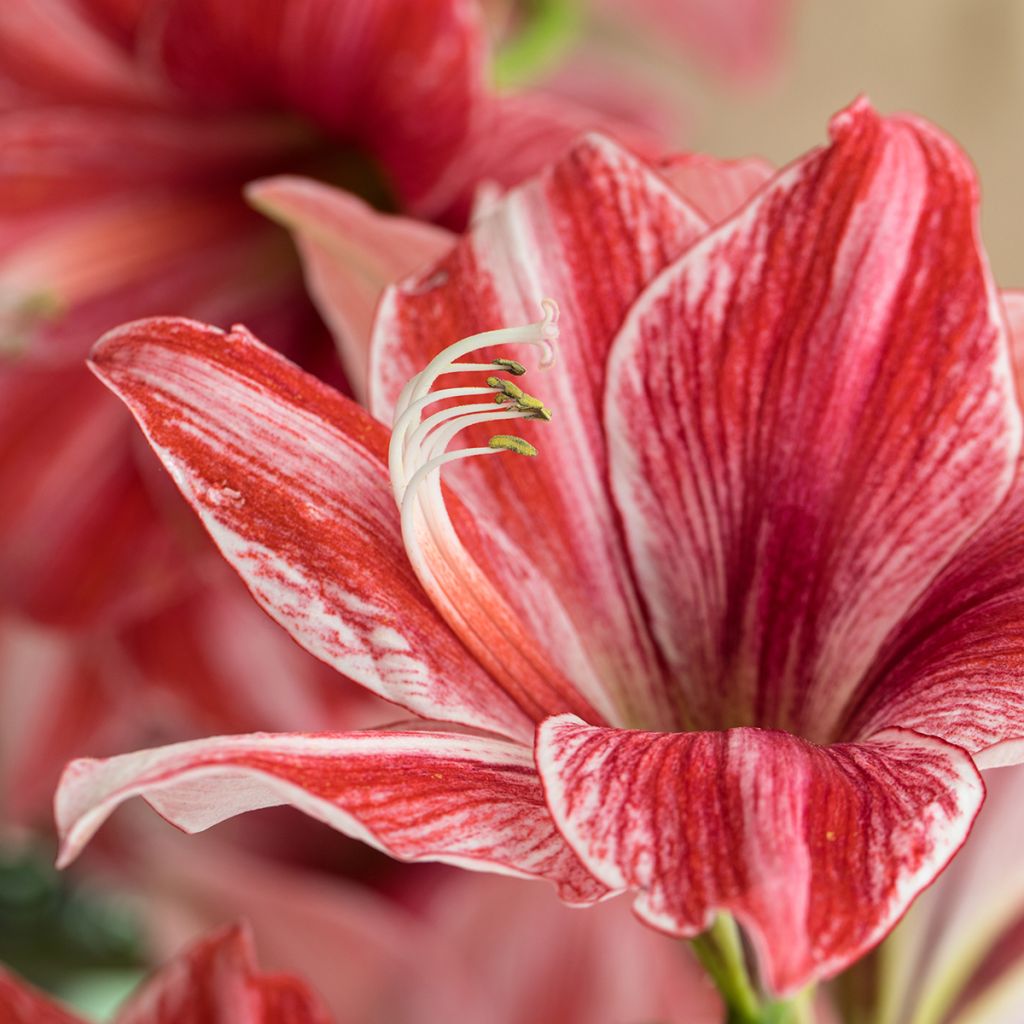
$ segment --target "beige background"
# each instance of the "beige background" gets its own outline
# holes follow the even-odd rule
[[[823,139],[828,116],[862,91],[884,112],[910,110],[928,117],[956,138],[978,166],[982,183],[983,232],[998,279],[1005,286],[1024,285],[1024,0],[793,0],[784,61],[773,80],[740,90],[711,75],[681,69],[679,59],[668,52],[643,70],[662,85],[670,77],[691,112],[686,138],[689,146],[725,156],[757,153],[784,162]]]

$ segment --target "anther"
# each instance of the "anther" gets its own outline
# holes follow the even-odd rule
[[[510,451],[523,456],[534,457],[538,454],[537,448],[524,439],[513,435],[493,435],[488,442],[488,447],[493,449]]]
[[[515,360],[506,358],[497,358],[493,360],[493,365],[498,368],[515,376],[523,376],[526,372],[526,367],[521,363]]]
[[[490,376],[486,378],[487,386],[499,392],[496,401],[514,401],[518,402],[523,396],[523,392],[517,385],[510,381],[494,376]]]
[[[403,533],[409,541],[416,506],[420,509],[430,530],[450,532],[436,472],[453,461],[506,451],[534,457],[538,452],[531,443],[513,435],[498,434],[484,447],[471,447],[453,451],[448,450],[455,437],[470,426],[499,419],[551,420],[551,413],[543,403],[506,378],[491,374],[485,377],[485,386],[465,386],[432,391],[434,383],[441,375],[498,370],[520,377],[526,369],[517,359],[497,358],[487,363],[459,362],[462,357],[496,344],[531,344],[542,351],[541,367],[553,362],[553,341],[558,337],[557,306],[550,300],[543,301],[544,319],[533,324],[487,332],[456,342],[438,354],[404,386],[396,408],[388,461],[395,499],[402,509]],[[440,400],[488,396],[497,404],[461,404],[424,416],[429,406]]]

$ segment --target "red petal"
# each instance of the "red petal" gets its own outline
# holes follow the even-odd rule
[[[592,903],[606,891],[585,871],[559,835],[548,814],[529,748],[489,737],[441,732],[367,732],[340,734],[259,734],[194,741],[107,759],[74,761],[68,768],[55,797],[56,815],[62,840],[61,865],[73,859],[118,804],[140,794],[166,819],[189,833],[199,831],[235,815],[263,807],[287,804],[399,859],[411,861],[437,860],[472,869],[555,881],[564,900]]]
[[[518,552],[519,574],[544,572],[554,598],[531,586],[506,586],[504,594],[536,640],[539,651],[576,683],[602,712],[630,719],[664,704],[665,692],[634,589],[614,510],[607,494],[605,444],[599,413],[604,386],[604,368],[612,336],[641,288],[705,229],[702,221],[682,202],[661,177],[612,142],[596,136],[583,141],[559,164],[502,199],[438,265],[387,292],[377,320],[371,358],[371,408],[387,421],[402,385],[448,343],[479,331],[534,321],[543,296],[552,295],[562,307],[556,369],[528,385],[554,410],[555,422],[536,429],[539,459],[476,459],[446,477],[480,524],[492,524]],[[502,557],[500,543],[474,549],[480,564]]]
[[[258,19],[232,0],[180,0],[169,9],[160,42],[161,58],[172,81],[202,104],[213,107],[286,106],[303,113],[340,139],[364,144],[391,174],[403,199],[412,203],[428,189],[470,129],[483,87],[483,41],[478,6],[470,0],[378,0],[369,6],[362,0],[273,0],[262,5]]]
[[[31,99],[95,104],[142,103],[158,99],[162,92],[155,80],[148,78],[126,53],[104,36],[69,0],[33,0],[33,3],[0,4],[0,51],[3,55],[0,83],[9,83]]]
[[[394,720],[395,709],[339,676],[337,672],[303,650],[261,610],[233,571],[213,555],[217,565],[202,565],[203,584],[192,587],[180,600],[119,631],[119,653],[151,690],[150,697],[164,725],[178,712],[190,728],[187,733],[161,731],[162,740],[230,731],[340,729],[372,727]],[[122,693],[122,700],[140,706],[142,694]],[[70,756],[95,751],[80,745]]]
[[[286,297],[295,304],[299,281],[285,238],[235,198],[233,189],[202,194],[144,195],[99,202],[48,220],[44,228],[0,259],[0,284],[6,297],[0,316],[0,347],[19,352],[36,361],[80,363],[95,339],[112,324],[155,312],[199,316],[220,322],[244,315],[250,318]]]
[[[85,1024],[81,1018],[60,1007],[56,1002],[7,971],[0,964],[0,1019],[5,1024]]]
[[[445,222],[460,224],[465,222],[471,200],[482,182],[505,187],[516,185],[556,161],[563,160],[566,154],[581,137],[590,132],[599,132],[629,146],[640,155],[658,157],[664,152],[647,132],[595,109],[558,96],[542,93],[518,93],[493,98],[479,113],[471,133],[459,146],[444,172],[414,208],[419,215],[442,216]]]
[[[879,941],[960,847],[983,800],[984,786],[968,754],[941,741],[895,729],[866,743],[820,747],[785,733],[746,728],[716,733],[652,733],[592,728],[569,715],[545,721],[538,732],[537,759],[551,811],[560,830],[592,873],[611,888],[627,887],[638,892],[634,909],[645,922],[674,935],[692,936],[709,926],[715,911],[730,911],[751,934],[769,987],[782,995],[842,969]]]
[[[240,211],[237,192],[241,181],[310,147],[310,131],[279,115],[240,115],[212,118],[201,115],[74,106],[70,107],[33,107],[0,113],[0,212],[18,215],[31,209],[65,207],[71,203],[100,196],[123,196],[125,189],[156,185],[191,186],[231,185],[231,193],[221,198],[223,206]]]
[[[67,761],[87,751],[114,752],[130,742],[131,726],[136,724],[136,705],[118,701],[117,676],[103,657],[105,644],[76,633],[35,628],[8,616],[0,618],[0,820],[30,825],[46,820],[55,786]]]
[[[888,725],[900,725],[938,735],[971,751],[982,768],[1024,761],[1024,619],[1024,461],[1020,462],[1014,483],[1004,502],[931,586],[914,613],[891,637],[861,689],[860,703],[851,710],[846,730],[851,735],[864,735]],[[1003,305],[1010,325],[1018,387],[1024,382],[1024,293],[1003,293]]]
[[[712,224],[719,224],[740,209],[774,175],[774,169],[768,162],[755,158],[736,160],[720,160],[701,154],[681,154],[661,162],[658,168],[682,196]]]
[[[1003,320],[976,234],[976,190],[972,168],[950,141],[919,121],[882,119],[861,101],[835,119],[832,144],[788,168],[741,213],[688,252],[635,305],[612,354],[605,428],[612,439],[611,478],[657,638],[699,728],[756,724],[827,740],[836,736],[847,703],[886,636],[957,548],[997,507],[1009,485],[1020,444],[1020,423]]]
[[[184,320],[160,319],[129,324],[107,335],[94,349],[93,369],[129,406],[173,478],[259,602],[309,651],[375,692],[420,714],[511,733],[527,730],[522,714],[460,645],[428,600],[406,560],[384,457],[388,432],[354,404],[263,346],[241,327],[229,333]]]
[[[124,619],[128,615],[137,615],[177,587],[182,577],[181,550],[159,519],[152,499],[140,478],[130,449],[127,416],[82,366],[56,371],[14,367],[0,367],[0,601],[24,614],[52,624],[81,626]]]
[[[196,944],[162,968],[132,995],[116,1016],[116,1024],[332,1024],[331,1018],[320,1000],[303,981],[287,975],[263,974],[257,969],[252,941],[246,930],[234,926],[215,934]]]
[[[291,230],[304,262],[308,289],[332,330],[354,395],[362,404],[368,400],[369,345],[374,311],[386,286],[440,257],[453,243],[453,236],[442,229],[420,221],[381,214],[348,192],[308,179],[283,176],[253,183],[245,191],[253,205]]]

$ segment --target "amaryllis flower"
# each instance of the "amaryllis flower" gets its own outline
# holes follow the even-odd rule
[[[261,973],[256,966],[251,940],[246,930],[236,927],[215,932],[169,962],[133,993],[114,1018],[115,1024],[331,1024],[331,1019],[320,1000],[305,983],[291,976]],[[84,1024],[84,1020],[0,968],[0,1016],[6,1024]]]
[[[713,227],[656,171],[601,137],[584,141],[551,169],[501,199],[438,264],[385,293],[368,359],[370,415],[236,328],[227,333],[186,320],[155,319],[114,330],[94,349],[94,369],[126,402],[183,493],[258,600],[309,651],[421,719],[376,732],[221,737],[69,766],[56,802],[68,862],[119,802],[139,793],[167,819],[192,832],[249,809],[286,802],[395,856],[552,880],[566,901],[587,904],[628,889],[640,919],[669,935],[694,936],[727,911],[747,930],[767,988],[782,995],[839,970],[877,942],[962,845],[985,794],[978,767],[1016,759],[1024,731],[1024,689],[1018,676],[1020,496],[1014,483],[1022,429],[1004,314],[976,235],[976,180],[962,153],[936,129],[912,117],[882,118],[861,100],[832,121],[830,142],[775,175],[739,212]],[[553,345],[558,362],[526,392],[518,371]],[[523,328],[547,294],[561,305]],[[458,397],[467,404],[453,411],[432,401]]]

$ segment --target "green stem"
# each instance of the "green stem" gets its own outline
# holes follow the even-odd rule
[[[692,940],[691,944],[699,960],[708,972],[723,998],[728,1010],[727,1024],[759,1024],[762,1020],[762,1004],[748,974],[739,932],[734,920],[729,915],[720,914],[708,931]]]
[[[691,941],[692,948],[721,994],[727,1010],[726,1024],[813,1024],[813,987],[808,988],[794,998],[783,1002],[767,1001],[762,998],[750,977],[739,929],[731,915],[720,914],[706,932]]]
[[[499,89],[519,88],[533,81],[558,62],[576,38],[582,20],[575,0],[524,0],[524,22],[521,30],[502,47],[495,57],[494,66],[495,83]]]

